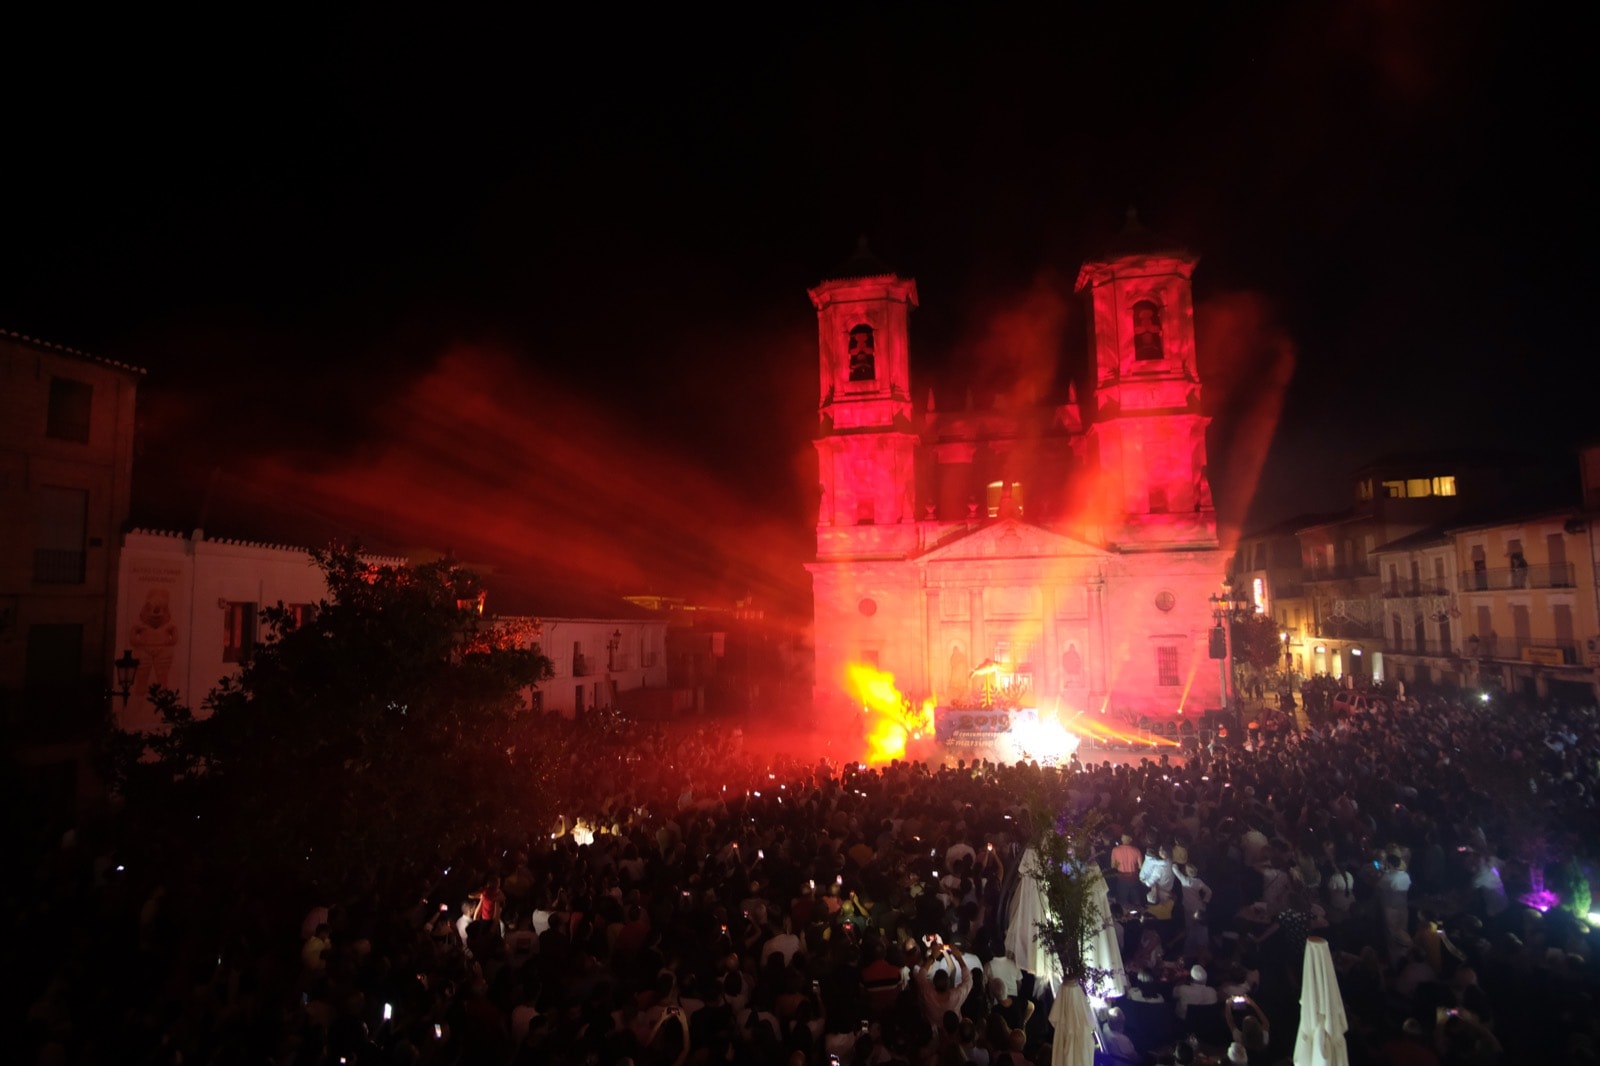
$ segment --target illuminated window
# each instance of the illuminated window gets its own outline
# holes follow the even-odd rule
[[[1177,686],[1181,683],[1179,674],[1178,657],[1178,650],[1176,646],[1164,645],[1157,647],[1158,684],[1162,686]]]
[[[1358,499],[1363,500],[1371,500],[1373,497],[1373,483],[1371,479],[1363,479],[1358,484]]]
[[[1269,610],[1264,578],[1257,577],[1252,579],[1252,601],[1254,605],[1254,609],[1257,614],[1265,614]]]
[[[992,518],[999,517],[1005,491],[1005,482],[995,481],[988,484],[986,492],[986,514]],[[1023,504],[1022,485],[1018,482],[1012,482],[1010,486],[1010,500],[1015,516],[1020,517],[1023,513]]]
[[[242,663],[247,661],[256,641],[257,617],[257,604],[253,602],[228,602],[225,609],[223,659],[226,663]]]
[[[1406,481],[1406,495],[1411,498],[1421,498],[1431,495],[1431,481],[1427,478],[1413,478]]]
[[[56,439],[84,442],[89,440],[93,388],[89,384],[65,378],[51,378],[47,414],[46,435]]]
[[[1404,498],[1406,494],[1406,482],[1399,480],[1394,481],[1386,481],[1382,482],[1382,486],[1385,498]]]
[[[851,328],[848,337],[849,381],[854,382],[875,380],[875,335],[872,326],[861,324]]]
[[[1439,496],[1456,496],[1456,485],[1454,476],[1441,476],[1432,479],[1432,494]]]
[[[1161,310],[1157,304],[1148,300],[1141,300],[1132,306],[1133,317],[1134,349],[1135,358],[1139,360],[1159,360],[1165,357],[1162,331]]]
[[[295,630],[310,624],[315,619],[318,605],[306,603],[295,603],[286,605],[286,610],[290,623]]]

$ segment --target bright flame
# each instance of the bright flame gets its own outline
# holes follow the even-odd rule
[[[1057,720],[1029,720],[1019,716],[1013,723],[1009,738],[1010,745],[1016,758],[1020,760],[1035,761],[1047,766],[1064,764],[1078,748],[1081,739],[1068,730]]]
[[[905,757],[908,741],[933,733],[933,697],[926,699],[918,710],[894,685],[894,676],[867,664],[855,663],[846,666],[846,684],[853,696],[862,706],[866,722],[866,763],[881,764]]]

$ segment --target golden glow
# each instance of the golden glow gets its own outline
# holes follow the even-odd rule
[[[1062,727],[1082,739],[1090,739],[1106,745],[1168,747],[1175,748],[1179,746],[1177,741],[1170,738],[1145,734],[1135,729],[1118,729],[1105,718],[1081,714],[1066,721]]]
[[[993,518],[1000,517],[1001,505],[1005,490],[1005,483],[1001,481],[994,481],[987,484],[986,497],[986,508],[988,517]],[[1011,501],[1015,517],[1021,517],[1023,513],[1022,483],[1018,482],[1010,482]]]
[[[1042,718],[1031,720],[1019,716],[1014,722],[1008,739],[1014,757],[1019,760],[1036,761],[1044,765],[1058,765],[1065,762],[1080,745],[1080,738],[1055,719],[1046,720]]]
[[[862,708],[865,724],[865,762],[876,765],[905,757],[908,742],[932,734],[934,727],[933,715],[934,699],[930,695],[918,708],[895,687],[893,675],[866,663],[853,663],[846,666],[845,686]]]

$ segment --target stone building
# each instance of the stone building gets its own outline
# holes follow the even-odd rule
[[[1020,692],[1042,710],[1162,719],[1221,706],[1219,663],[1209,657],[1212,604],[1225,572],[1207,474],[1206,428],[1193,325],[1192,254],[1131,224],[1113,247],[1083,263],[1076,285],[1089,324],[1088,367],[1063,367],[1070,384],[1055,397],[998,402],[988,409],[946,410],[915,402],[907,322],[918,303],[917,285],[862,253],[810,291],[819,325],[819,511],[813,576],[817,704],[843,706],[849,697],[844,674],[855,663],[892,673],[901,692],[946,702],[971,695],[975,672]]]

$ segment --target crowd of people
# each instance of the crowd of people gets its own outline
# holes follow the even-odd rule
[[[479,838],[398,896],[375,887],[339,900],[286,897],[280,885],[210,883],[201,857],[135,868],[118,818],[81,826],[13,888],[13,973],[23,977],[27,1060],[48,1063],[856,1064],[1035,1063],[1050,1061],[1050,984],[1007,949],[1006,930],[1036,827],[1065,808],[1096,812],[1097,843],[1130,991],[1099,1006],[1102,1062],[1287,1063],[1296,1035],[1303,956],[1309,936],[1329,941],[1348,1020],[1351,1063],[1599,1062],[1594,997],[1600,957],[1585,917],[1600,776],[1600,717],[1594,709],[1436,698],[1422,704],[1201,747],[1112,760],[1096,752],[1058,767],[908,760],[873,766],[789,754],[712,728],[638,728],[605,750],[573,750],[558,823]]]

